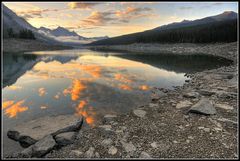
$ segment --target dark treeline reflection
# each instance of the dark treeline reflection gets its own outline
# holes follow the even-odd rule
[[[70,60],[78,58],[78,56],[72,56],[50,55],[36,55],[32,54],[12,53],[4,53],[3,56],[3,88],[6,86],[8,86],[16,82],[18,78],[22,76],[25,72],[32,69],[34,65],[41,61],[48,62],[53,61],[55,60],[60,62],[63,63],[69,62]]]
[[[21,54],[4,53],[3,56],[3,87],[13,84],[16,80],[28,70],[32,68],[37,62],[38,55],[37,57],[37,55]]]
[[[151,65],[152,66],[170,71],[173,71],[177,73],[193,73],[201,71],[208,69],[213,69],[222,66],[226,66],[231,65],[232,61],[219,57],[203,55],[198,54],[194,55],[176,55],[163,54],[159,55],[118,55],[118,57],[140,62]]]

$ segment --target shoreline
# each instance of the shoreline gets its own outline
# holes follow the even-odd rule
[[[232,158],[238,158],[237,132],[238,130],[238,105],[237,101],[238,93],[238,81],[237,42],[228,44],[199,45],[195,48],[189,46],[185,48],[180,44],[176,48],[173,53],[182,53],[185,51],[191,51],[186,53],[190,55],[193,51],[207,49],[205,55],[214,50],[216,56],[220,56],[235,61],[232,65],[186,75],[192,79],[181,86],[179,86],[172,90],[167,90],[156,87],[153,91],[161,91],[165,94],[161,97],[153,95],[151,103],[138,107],[125,114],[121,114],[109,117],[104,117],[101,125],[94,128],[84,128],[80,130],[73,144],[65,146],[60,149],[54,149],[43,157],[46,158]],[[189,112],[190,108],[206,98],[217,112],[212,115],[203,115]],[[171,50],[169,45],[161,48],[159,52]],[[130,46],[132,52],[141,52],[138,47],[133,48]],[[149,52],[150,47],[143,51]],[[113,48],[119,50],[120,46]],[[159,47],[157,49],[151,50],[156,52]],[[93,48],[97,50],[102,48]],[[109,47],[103,49],[110,49]]]
[[[6,53],[19,53],[23,52],[40,51],[57,50],[72,49],[72,47],[59,45],[50,45],[44,42],[38,40],[20,39],[12,38],[10,39],[3,39],[3,52]]]
[[[144,54],[148,53],[155,54],[163,53],[168,54],[189,55],[192,55],[199,54],[217,56],[232,60],[236,63],[237,49],[238,42],[233,42],[231,43],[220,43],[208,44],[210,43],[204,44],[183,43],[171,44],[160,44],[148,43],[144,44],[142,43],[138,43],[127,45],[113,45],[93,46],[88,46],[85,48],[93,49],[91,50],[109,51],[124,52],[124,51],[137,53],[140,54]]]

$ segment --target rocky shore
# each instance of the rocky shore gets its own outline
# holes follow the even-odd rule
[[[67,49],[71,49],[71,47],[58,45],[50,45],[46,43],[42,42],[38,40],[21,39],[11,38],[12,39],[8,38],[10,39],[3,39],[3,52],[21,52],[34,51],[59,50]]]
[[[142,43],[138,43],[127,45],[109,45],[99,46],[89,46],[88,48],[92,49],[93,50],[102,50],[111,51],[109,50],[116,51],[125,51],[137,53],[141,54],[141,53],[145,54],[147,53],[156,54],[163,53],[174,54],[185,55],[202,54],[218,56],[223,57],[235,61],[237,60],[236,55],[237,50],[238,42],[233,42],[231,43],[223,43],[203,44],[182,43],[172,44],[163,44],[145,43],[147,44]]]
[[[171,90],[164,89],[156,87],[152,90],[152,99],[151,103],[138,107],[129,113],[116,115],[106,114],[102,120],[101,125],[93,128],[87,127],[81,128],[76,134],[72,143],[60,148],[51,145],[51,150],[40,156],[46,158],[163,158],[238,158],[238,80],[237,43],[229,43],[216,49],[216,45],[205,47],[207,53],[212,51],[226,58],[233,60],[234,62],[231,66],[185,75],[191,79],[187,80],[183,86],[178,86]],[[28,155],[23,156],[23,152],[8,157],[33,157]],[[161,91],[164,95],[160,97],[156,95],[157,91]],[[187,49],[181,49],[177,45],[178,53]],[[202,51],[194,48],[194,51]],[[40,157],[36,154],[35,157]]]

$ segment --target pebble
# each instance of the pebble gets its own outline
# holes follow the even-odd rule
[[[153,148],[157,148],[158,147],[157,142],[153,142],[152,144],[151,142],[151,147]]]
[[[117,152],[118,151],[116,147],[112,146],[111,146],[108,151],[108,154],[115,155]]]
[[[90,158],[94,157],[94,153],[95,149],[92,147],[90,147],[88,151],[85,152],[85,156],[86,158]]]
[[[142,153],[141,151],[140,158],[151,158],[151,157],[148,153],[143,151]]]

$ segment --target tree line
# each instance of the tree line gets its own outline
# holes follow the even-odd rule
[[[36,39],[34,34],[31,30],[25,29],[20,30],[18,33],[14,32],[15,31],[11,28],[8,28],[6,31],[6,33],[4,35],[5,38],[15,38],[30,39]]]
[[[226,42],[232,42],[237,41],[237,20],[226,20],[228,21],[223,21],[215,22],[199,25],[177,28],[173,29],[157,30],[150,30],[143,32],[125,35],[112,38],[98,41],[94,42],[88,45],[118,45],[122,44],[143,43],[203,43]]]

